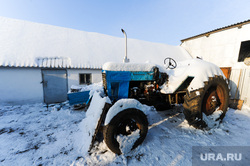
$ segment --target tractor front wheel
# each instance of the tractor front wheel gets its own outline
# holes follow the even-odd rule
[[[200,89],[191,92],[187,92],[187,93],[184,98],[184,105],[183,103],[185,117],[189,124],[192,125],[197,128],[202,128],[207,127],[207,123],[204,120],[203,116],[204,114],[209,117],[210,116],[216,111],[222,111],[222,112],[219,117],[214,120],[217,121],[221,121],[224,117],[227,111],[229,102],[229,90],[227,82],[222,76],[216,76],[214,77],[210,77],[208,82],[204,82],[204,87]]]
[[[104,139],[104,140],[109,149],[113,152],[117,154],[121,154],[125,152],[123,149],[127,149],[131,150],[135,148],[143,142],[147,134],[148,128],[148,123],[146,115],[141,111],[137,109],[133,108],[129,108],[122,111],[112,118],[109,124],[104,127],[104,133],[103,131]],[[130,147],[124,147],[125,145]]]

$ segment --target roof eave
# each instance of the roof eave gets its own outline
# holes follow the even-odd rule
[[[185,42],[185,41],[197,38],[204,36],[209,37],[211,34],[222,31],[234,28],[240,28],[238,29],[242,28],[242,26],[250,23],[250,19],[239,23],[234,24],[220,28],[204,33],[194,36],[184,39],[181,40],[181,43]]]

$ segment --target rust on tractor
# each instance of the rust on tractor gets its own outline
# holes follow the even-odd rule
[[[207,96],[207,100],[206,100],[204,113],[207,115],[211,115],[215,110],[218,104],[218,98],[216,92],[217,91],[212,90]]]
[[[136,125],[140,131],[141,129],[142,131],[142,125],[141,124],[137,122]]]
[[[224,108],[225,102],[225,95],[222,86],[219,85],[215,87],[211,87],[206,93],[203,100],[204,105],[203,106],[203,111],[207,116],[213,114],[214,111],[218,108],[220,110],[222,110]]]

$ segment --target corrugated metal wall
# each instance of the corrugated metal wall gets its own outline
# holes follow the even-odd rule
[[[250,69],[232,69],[230,77],[230,80],[231,98],[234,98],[244,100],[244,104],[250,106],[250,87],[249,89],[250,81]],[[238,90],[237,91],[237,86],[238,86]],[[236,93],[237,92],[237,95]]]

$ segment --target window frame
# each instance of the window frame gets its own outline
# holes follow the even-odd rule
[[[79,85],[87,85],[92,84],[92,73],[79,73]],[[89,78],[88,80],[87,76],[89,76]],[[82,79],[83,77],[83,81]],[[89,82],[88,81],[89,79]]]
[[[239,51],[238,60],[236,61],[240,62],[243,62],[246,58],[250,57],[250,40],[246,40],[248,41],[243,41],[241,42]]]

